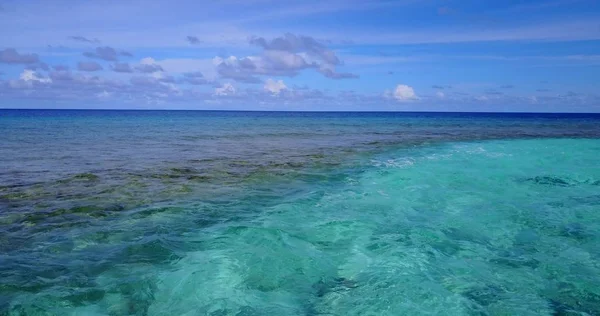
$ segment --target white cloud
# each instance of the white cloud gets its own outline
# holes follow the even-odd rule
[[[393,93],[393,96],[396,100],[401,101],[408,101],[417,100],[419,99],[417,95],[415,93],[413,88],[407,85],[402,84],[398,84]]]
[[[147,57],[140,60],[140,64],[145,65],[152,65],[157,64],[156,60],[150,57]]]
[[[232,95],[236,93],[236,90],[234,86],[230,83],[226,83],[221,87],[215,88],[214,93],[214,95],[219,96],[223,96]]]
[[[445,99],[446,96],[444,95],[446,94],[440,91],[438,91],[437,93],[436,91],[436,96],[440,99]]]
[[[27,69],[22,72],[20,76],[20,80],[26,81],[34,81],[42,83],[50,83],[53,81],[49,78],[43,78],[38,76],[35,71]]]
[[[96,94],[96,97],[103,99],[106,98],[108,98],[113,94],[105,90]]]
[[[217,66],[223,63],[230,65],[234,65],[238,60],[239,59],[235,56],[230,56],[226,58],[223,58],[219,56],[215,56],[217,57],[212,58],[212,62],[214,66]]]
[[[280,91],[287,89],[287,87],[282,80],[280,80],[276,81],[270,78],[268,79],[267,79],[264,86],[264,90],[271,93],[276,95],[280,93]]]
[[[149,76],[153,78],[158,80],[162,80],[170,77],[162,72],[155,72],[148,75]]]
[[[146,73],[150,73],[163,72],[164,70],[161,65],[158,64],[156,60],[150,57],[146,57],[140,60],[140,64],[134,67],[134,68],[137,72]]]
[[[280,50],[267,50],[263,52],[264,58],[255,58],[256,62],[261,61],[266,63],[266,62],[278,65],[281,67],[290,68],[294,69],[307,67],[308,64],[305,59],[301,56],[297,54],[286,51]]]
[[[536,96],[532,96],[529,98],[530,102],[530,103],[535,104],[539,103],[538,102],[538,98]]]
[[[47,78],[41,77],[34,71],[29,69],[25,69],[20,75],[19,80],[11,80],[9,83],[11,87],[16,88],[33,87],[33,85],[37,83],[44,84],[48,84],[52,83],[52,78]]]

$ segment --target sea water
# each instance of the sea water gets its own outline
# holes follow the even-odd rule
[[[148,111],[0,111],[0,315],[599,315],[600,307],[600,116],[587,114],[329,113]]]

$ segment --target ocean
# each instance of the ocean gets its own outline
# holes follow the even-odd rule
[[[419,113],[154,111],[0,110],[0,315],[600,315],[600,114]]]

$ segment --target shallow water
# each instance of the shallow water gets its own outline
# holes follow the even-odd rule
[[[15,315],[381,315],[600,315],[600,163],[600,117],[596,115],[554,115],[337,113],[37,111],[0,111],[1,154],[0,189],[0,314]]]

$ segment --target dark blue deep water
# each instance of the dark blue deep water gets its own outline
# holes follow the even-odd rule
[[[600,114],[386,113],[150,111],[0,110],[0,315],[546,315],[600,315]]]

